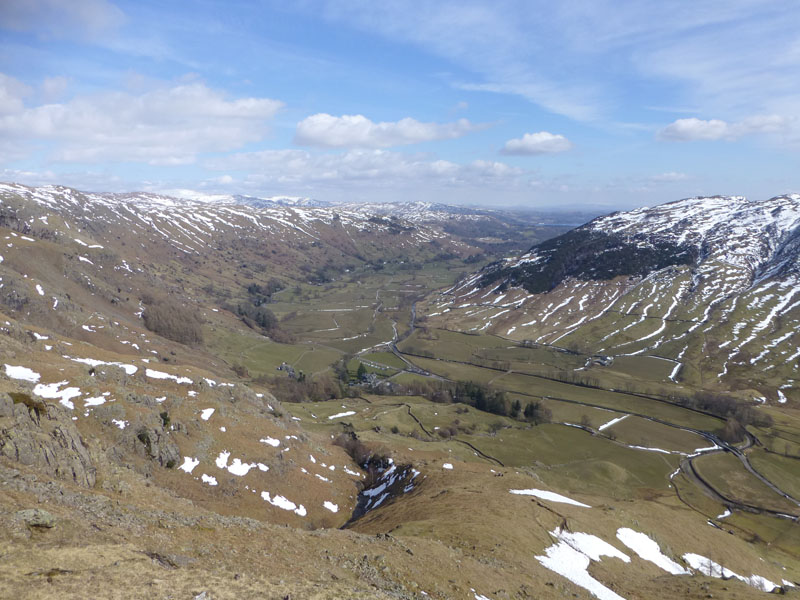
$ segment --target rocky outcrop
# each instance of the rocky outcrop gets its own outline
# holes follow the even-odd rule
[[[25,393],[0,393],[0,455],[23,464],[34,467],[43,472],[58,478],[72,481],[84,487],[94,487],[96,479],[96,471],[89,452],[68,413],[59,406],[34,399]]]
[[[136,434],[132,437],[133,449],[138,455],[156,461],[160,466],[168,468],[176,467],[180,461],[180,450],[171,437],[170,432],[172,428],[164,417],[160,417],[163,422],[155,424],[153,419],[146,425],[140,426],[131,432]]]

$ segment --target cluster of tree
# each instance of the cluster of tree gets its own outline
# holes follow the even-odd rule
[[[541,423],[548,423],[552,421],[552,411],[548,408],[538,401],[534,401],[526,403],[524,409],[519,399],[516,399],[512,404],[510,416],[514,418],[521,418],[528,422],[533,423],[537,425]]]
[[[234,307],[229,306],[225,307],[238,315],[250,328],[260,328],[266,332],[269,332],[278,327],[279,323],[277,318],[272,311],[261,306],[256,306],[251,304],[239,303]]]
[[[142,316],[146,328],[151,331],[161,336],[176,342],[189,345],[199,345],[203,343],[202,320],[184,304],[174,297],[155,296],[147,293],[142,295],[142,302],[145,306]]]
[[[272,302],[272,295],[277,292],[283,290],[284,286],[282,282],[276,278],[271,278],[266,284],[262,285],[254,283],[250,284],[247,288],[247,292],[251,303],[255,306],[258,307],[264,304]]]
[[[461,402],[482,411],[507,417],[510,413],[510,405],[506,397],[505,392],[493,390],[485,386],[470,381],[468,382],[461,381],[455,383],[455,386],[449,390],[454,402]]]
[[[431,329],[423,325],[416,328],[416,335],[418,339],[433,341],[439,340],[440,336],[439,332],[435,329]]]
[[[272,311],[262,305],[256,306],[250,303],[239,303],[235,305],[228,304],[224,305],[225,309],[239,316],[243,323],[253,329],[257,329],[275,341],[284,343],[288,343],[293,340],[292,336],[287,332],[281,329],[279,321]]]
[[[250,374],[249,369],[245,365],[238,363],[234,363],[231,368],[236,375],[241,378],[249,378]]]
[[[471,220],[451,219],[443,223],[443,227],[444,231],[454,236],[465,238],[491,238],[502,239],[509,235],[508,227],[504,224],[487,220]]]
[[[54,230],[47,228],[34,228],[31,223],[19,218],[15,209],[9,206],[0,206],[0,227],[2,227],[14,230],[24,235],[34,236],[46,240],[53,240],[57,239],[58,235]]]
[[[469,381],[447,382],[439,382],[418,380],[404,385],[397,384],[372,390],[372,393],[386,395],[417,395],[437,403],[462,403],[484,412],[520,419],[536,424],[550,422],[552,418],[552,412],[539,401],[528,402],[523,406],[519,399],[510,402],[504,391],[494,390],[484,385]],[[300,399],[288,399],[288,401],[314,401],[322,396],[322,399],[345,396],[348,389],[346,385],[352,380],[347,366],[353,355],[344,355],[332,368],[335,377],[326,376],[329,381],[335,382],[339,390],[339,395],[324,397],[329,391],[320,394],[304,393]],[[359,379],[364,378],[369,370],[360,363],[356,374]],[[282,387],[287,390],[293,385],[292,380],[280,377]],[[318,379],[306,385],[315,385]],[[276,389],[276,395],[284,399]],[[292,397],[299,397],[296,391]]]
[[[459,434],[460,428],[456,425],[452,425],[448,427],[443,427],[435,431],[440,438],[447,439],[453,437]]]
[[[319,264],[319,260],[312,262],[303,264],[299,266],[300,272],[306,277],[308,282],[315,285],[322,285],[327,284],[342,278],[345,272],[352,271],[356,266],[352,264],[338,264],[329,259],[323,264]]]
[[[13,311],[21,311],[31,302],[25,290],[27,286],[18,280],[6,276],[3,285],[2,295],[0,295],[0,302]]]
[[[756,410],[752,404],[729,396],[708,391],[700,391],[690,397],[686,396],[672,397],[671,399],[682,406],[710,413],[723,418],[734,417],[744,425],[753,425],[759,427],[768,427],[772,425],[771,417]]]
[[[215,286],[213,282],[210,282],[202,288],[204,292],[210,296],[214,297],[218,299],[227,299],[231,297],[231,292],[229,288],[222,286]]]
[[[14,228],[21,222],[17,215],[16,210],[12,207],[6,205],[0,206],[0,227],[9,228]]]
[[[557,369],[549,372],[549,378],[583,387],[598,389],[604,389],[596,377],[580,375],[572,371]]]
[[[725,419],[726,423],[721,435],[726,441],[733,442],[739,441],[744,438],[746,426],[751,426],[766,428],[773,426],[773,420],[770,416],[759,411],[750,403],[717,393],[702,391],[691,397],[673,397],[672,399],[682,406],[710,413]]]
[[[339,361],[332,366],[333,372],[338,381],[342,384],[346,384],[350,382],[350,374],[347,366],[349,362],[354,356],[351,354],[345,354]]]
[[[415,345],[411,343],[408,343],[403,350],[404,353],[409,355],[416,356],[424,358],[436,358],[433,352],[424,348]]]
[[[484,412],[523,420],[535,424],[546,423],[552,421],[552,412],[539,401],[531,401],[523,405],[519,398],[509,402],[505,392],[492,389],[484,385],[469,381],[449,382],[436,382],[420,380],[403,385],[396,385],[391,388],[376,390],[372,393],[399,395],[412,395],[421,396],[433,402],[440,403],[462,403]]]
[[[509,370],[511,365],[510,361],[489,359],[478,356],[473,356],[471,362],[476,365],[481,367],[505,371]]]
[[[358,380],[363,380],[365,379],[368,372],[364,364],[360,362],[357,371],[357,375],[356,375]]]
[[[464,261],[465,264],[476,264],[481,262],[486,259],[484,254],[480,253],[476,253],[468,256]]]
[[[459,258],[458,254],[451,251],[442,251],[432,256],[429,260],[425,261],[431,263],[436,263],[445,262]]]
[[[431,257],[425,260],[424,262],[412,260],[406,257],[401,261],[395,267],[398,271],[402,271],[417,272],[423,269],[425,263],[430,263],[437,262],[437,259],[435,257]]]

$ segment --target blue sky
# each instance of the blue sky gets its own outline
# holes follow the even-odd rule
[[[800,12],[796,0],[618,1],[340,1],[250,2],[235,0],[112,2],[108,0],[3,0],[0,4],[0,179],[32,184],[57,183],[94,191],[191,190],[206,193],[309,196],[329,201],[419,200],[502,206],[621,209],[705,194],[745,195],[757,199],[800,190]]]

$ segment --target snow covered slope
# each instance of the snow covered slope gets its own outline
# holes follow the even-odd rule
[[[0,203],[32,227],[45,227],[46,214],[55,214],[66,220],[76,220],[101,237],[113,226],[123,226],[128,232],[135,231],[146,239],[164,241],[183,253],[200,254],[222,234],[234,234],[240,238],[258,239],[269,233],[285,242],[291,239],[300,239],[310,242],[330,236],[330,228],[344,228],[349,235],[356,232],[376,234],[394,233],[394,225],[369,219],[363,214],[335,208],[303,206],[300,201],[293,205],[270,201],[258,207],[238,203],[237,197],[219,196],[188,199],[149,193],[112,194],[82,192],[62,186],[29,187],[18,184],[0,184]],[[405,227],[403,239],[399,245],[408,247],[446,237],[440,230],[420,224]]]
[[[481,209],[473,209],[437,203],[414,201],[408,202],[378,203],[351,203],[340,205],[350,211],[365,215],[377,215],[402,218],[418,223],[452,220],[490,220],[498,216],[497,212]]]
[[[676,364],[669,380],[753,390],[753,395],[781,402],[797,396],[795,377],[800,350],[800,195],[788,195],[757,202],[738,197],[693,198],[601,217],[565,235],[539,244],[523,255],[494,263],[443,293],[427,310],[433,318],[447,322],[450,327],[493,333],[514,339],[556,345],[611,356],[659,356]]]

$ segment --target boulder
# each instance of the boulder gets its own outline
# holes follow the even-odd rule
[[[30,527],[53,528],[56,523],[55,517],[47,511],[38,508],[36,509],[27,509],[16,512],[16,517],[22,520]]]

